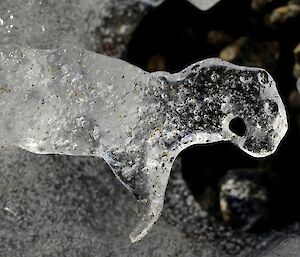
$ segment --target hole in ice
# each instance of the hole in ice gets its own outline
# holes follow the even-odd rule
[[[276,103],[272,101],[271,103],[270,101],[270,107],[271,113],[275,115],[279,112],[279,108],[277,104]]]
[[[235,118],[230,121],[229,128],[233,133],[241,137],[245,135],[246,133],[246,125],[243,119],[238,117],[236,118]]]

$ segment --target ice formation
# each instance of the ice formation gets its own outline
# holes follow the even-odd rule
[[[0,142],[3,147],[16,146],[38,154],[55,154],[102,157],[120,180],[136,196],[141,217],[140,222],[130,236],[133,242],[142,239],[158,219],[163,206],[164,196],[171,168],[174,160],[181,151],[194,144],[204,144],[222,141],[230,141],[247,153],[255,157],[263,157],[273,153],[287,131],[287,120],[284,106],[271,76],[263,69],[240,67],[215,58],[195,63],[179,73],[173,74],[165,72],[148,73],[121,60],[94,53],[77,47],[71,47],[49,50],[42,50],[16,46],[2,45],[0,55],[1,62],[0,113]],[[244,135],[231,129],[231,125],[238,120],[245,126]]]

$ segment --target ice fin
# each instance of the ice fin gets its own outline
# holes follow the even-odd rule
[[[142,239],[147,234],[159,217],[163,206],[163,199],[158,200],[157,202],[151,199],[145,199],[143,200],[138,200],[138,206],[140,218],[140,220],[133,231],[132,231],[130,235],[130,239],[132,242],[136,242]]]

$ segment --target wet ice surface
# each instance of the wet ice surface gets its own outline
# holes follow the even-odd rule
[[[255,157],[264,157],[274,152],[287,131],[287,122],[285,109],[272,78],[267,72],[261,69],[241,67],[216,59],[208,59],[194,64],[179,73],[171,74],[164,72],[148,73],[123,61],[94,53],[77,47],[72,47],[50,50],[40,50],[23,47],[2,45],[0,54],[1,78],[2,82],[0,100],[1,109],[0,142],[3,147],[16,146],[34,153],[102,157],[120,180],[136,197],[141,218],[130,237],[133,242],[145,236],[159,217],[163,206],[165,192],[173,162],[181,151],[194,144],[204,144],[222,141],[230,141],[244,151]],[[243,136],[232,130],[230,125],[238,119],[244,124],[245,130]]]

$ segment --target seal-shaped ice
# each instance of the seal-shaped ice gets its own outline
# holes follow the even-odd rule
[[[17,46],[6,46],[2,45],[0,49],[0,119],[0,142],[3,147],[16,146],[38,154],[58,154],[80,156],[94,156],[103,158],[109,165],[116,176],[136,196],[141,217],[140,221],[130,237],[133,242],[142,239],[158,219],[163,207],[164,196],[171,168],[176,157],[181,151],[194,144],[205,144],[222,141],[230,141],[244,151],[254,157],[263,157],[274,153],[287,131],[288,126],[285,108],[271,76],[264,69],[240,67],[215,58],[198,62],[175,74],[164,72],[148,73],[121,60],[94,53],[77,47],[72,47],[50,50],[41,50]],[[241,134],[231,129],[231,123],[237,119],[244,124],[245,131]]]

